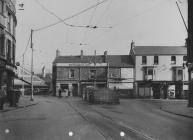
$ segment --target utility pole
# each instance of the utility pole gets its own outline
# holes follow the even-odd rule
[[[96,69],[96,49],[94,52],[94,67],[95,71],[94,80],[94,88],[96,88],[96,80],[97,76],[96,72],[97,74]]]
[[[188,0],[188,38],[186,39],[187,49],[188,65],[189,82],[189,93],[188,100],[189,98],[188,103],[188,107],[193,107],[193,15],[192,10],[193,4],[193,0]]]
[[[22,79],[24,80],[24,53],[22,56],[23,61],[22,59]],[[24,96],[24,91],[25,93],[24,86],[24,82],[23,80],[22,82],[22,96]]]
[[[33,101],[34,100],[33,97],[33,74],[34,76],[33,67],[33,50],[34,52],[33,47],[33,31],[31,28],[31,48],[32,52],[31,57],[31,99],[29,100]]]
[[[107,62],[107,88],[109,88],[109,62]]]

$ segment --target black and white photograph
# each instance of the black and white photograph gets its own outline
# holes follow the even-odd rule
[[[193,0],[0,0],[0,140],[193,140]]]

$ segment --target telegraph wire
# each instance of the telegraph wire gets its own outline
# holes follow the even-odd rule
[[[51,27],[63,22],[70,19],[80,15],[88,11],[89,10],[94,8],[101,4],[102,4],[108,1],[109,0],[104,0],[87,8],[79,12],[74,14],[71,16],[66,18],[54,23],[41,27],[33,31],[37,31],[44,30]],[[98,28],[96,26],[92,28]]]
[[[163,1],[165,2],[162,2],[156,5],[144,10],[141,12],[132,16],[127,18],[124,20],[113,25],[112,24],[112,28],[107,30],[104,32],[100,34],[88,43],[89,44],[94,41],[94,42],[98,41],[96,39],[97,37],[99,41],[99,38],[103,37],[104,35],[111,31],[113,30],[111,29],[114,29],[123,24],[126,22],[131,21],[131,20],[143,15],[149,12],[159,6],[163,6],[161,5],[163,4],[168,1]]]
[[[24,51],[21,56],[20,56],[15,59],[18,59],[24,56],[28,49],[29,44],[31,39],[31,36],[29,36],[29,38],[25,48]]]
[[[101,22],[107,12],[110,8],[111,4],[112,6],[113,0],[110,0],[109,4],[108,4],[100,17],[97,23],[95,24],[97,25]]]
[[[63,19],[58,16],[53,12],[51,11],[42,4],[37,0],[34,1],[43,9],[43,10],[47,12],[51,15],[55,17],[60,21],[62,22],[67,26],[73,27],[77,27],[90,28],[94,28],[90,26],[74,25],[70,24],[69,24],[63,21]]]
[[[92,21],[98,6],[96,6],[92,12],[90,18],[88,22],[88,25],[90,25]],[[83,42],[86,37],[88,30],[89,29],[85,29],[81,43],[82,42]],[[99,3],[99,0],[97,0],[97,3]]]

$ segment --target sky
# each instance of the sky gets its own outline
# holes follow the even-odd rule
[[[187,36],[187,32],[177,7],[175,0],[107,0],[107,1],[88,11],[80,15],[65,21],[69,24],[86,26],[88,25],[100,27],[95,29],[89,28],[91,29],[80,27],[69,27],[62,23],[56,25],[41,31],[34,31],[33,36],[34,58],[34,69],[35,73],[39,73],[44,65],[46,72],[51,72],[52,68],[52,62],[54,61],[56,54],[56,50],[59,49],[62,55],[80,55],[80,50],[84,50],[84,55],[92,55],[96,49],[97,55],[102,55],[107,50],[109,54],[118,55],[122,54],[125,55],[129,54],[131,41],[133,40],[136,46],[180,46],[185,44],[185,39]],[[37,1],[61,19],[64,19],[73,15],[103,0],[24,0],[17,0],[17,7],[16,5],[17,12],[16,16],[18,21],[16,31],[16,39],[17,43],[16,56],[16,61],[22,63],[22,54],[25,52],[24,59],[24,67],[30,70],[31,60],[31,50],[29,44],[27,47],[31,29],[35,30],[39,28],[59,21],[59,19],[47,12],[39,5]],[[187,0],[178,0],[179,5],[186,22],[187,20]],[[19,10],[19,4],[24,3],[24,10]],[[24,51],[26,47],[27,51]]]

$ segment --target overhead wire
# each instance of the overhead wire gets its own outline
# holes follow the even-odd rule
[[[88,22],[88,25],[90,25],[92,21],[98,6],[96,6],[92,12],[90,16],[90,18]],[[86,37],[88,30],[89,29],[85,29],[81,42],[83,43],[85,38],[86,38]],[[97,3],[99,3],[99,0],[97,0]]]
[[[46,29],[54,26],[67,20],[71,19],[84,13],[91,9],[95,8],[95,7],[108,1],[109,0],[104,0],[100,2],[89,7],[85,9],[80,11],[81,12],[76,13],[71,16],[68,17],[64,19],[61,19],[60,21],[44,26],[39,28],[33,31],[37,31],[44,30]]]
[[[144,10],[141,12],[132,16],[127,18],[124,20],[113,25],[112,24],[112,28],[107,30],[104,32],[100,34],[92,40],[86,44],[89,44],[89,46],[91,42],[96,42],[97,41],[103,37],[105,37],[103,36],[111,31],[124,23],[136,18],[145,14],[149,12],[159,6],[163,6],[161,5],[163,4],[168,1],[162,1],[162,2],[156,5]],[[91,43],[94,44],[96,43]],[[97,37],[97,40],[96,39]]]
[[[63,21],[63,19],[58,16],[53,12],[51,11],[47,8],[41,3],[37,0],[34,1],[43,9],[43,10],[47,12],[51,15],[55,17],[60,21],[66,25],[67,26],[74,27],[78,27],[89,28],[93,28],[89,26],[77,25],[69,24]]]
[[[21,56],[20,56],[15,59],[18,59],[24,56],[28,49],[29,44],[31,39],[31,35],[30,35],[25,48],[24,51]]]
[[[100,17],[97,22],[96,25],[100,24],[100,23],[109,9],[110,9],[110,7],[113,2],[113,0],[110,0],[110,2],[108,4]]]

